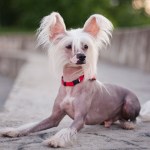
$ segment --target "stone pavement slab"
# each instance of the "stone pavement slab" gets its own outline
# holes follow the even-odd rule
[[[54,101],[60,82],[54,78],[51,74],[51,70],[48,65],[48,61],[47,57],[39,54],[33,54],[28,56],[27,61],[21,69],[19,74],[16,80],[13,88],[5,105],[5,109],[0,115],[0,127],[12,126],[17,126],[25,123],[34,122],[38,121],[47,117],[51,112]],[[98,125],[91,126],[87,126],[79,133],[77,142],[73,146],[65,148],[58,148],[60,149],[83,150],[127,150],[132,149],[134,150],[149,149],[150,137],[150,123],[139,123],[135,130],[124,130],[120,128],[117,124],[113,125],[108,129],[102,126]],[[135,69],[130,69],[126,67],[116,66],[105,63],[98,64],[99,77],[100,81],[109,82],[121,85],[129,88],[133,90],[139,97],[142,104],[150,98],[150,74],[147,74]],[[41,142],[54,134],[62,128],[68,127],[72,120],[68,117],[65,117],[63,121],[60,123],[59,127],[33,134],[25,137],[15,138],[0,138],[0,150],[40,150],[53,149],[44,146]]]

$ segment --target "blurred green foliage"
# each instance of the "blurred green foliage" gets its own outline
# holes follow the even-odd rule
[[[150,25],[150,20],[149,16],[145,14],[144,10],[134,10],[132,6],[132,0],[0,0],[0,27],[12,27],[31,30],[32,29],[36,29],[39,25],[41,19],[53,11],[56,11],[60,13],[63,17],[67,26],[68,27],[66,28],[83,26],[83,25],[85,21],[91,14],[98,13],[102,14],[111,20],[116,27],[126,27],[139,26]]]

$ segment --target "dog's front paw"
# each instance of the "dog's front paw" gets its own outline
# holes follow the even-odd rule
[[[0,130],[0,136],[7,137],[18,137],[22,135],[20,133],[17,129],[13,128],[8,128]]]
[[[54,148],[59,147],[66,147],[68,145],[73,143],[73,142],[76,138],[77,131],[75,129],[65,128],[67,129],[63,129],[61,130],[49,139],[44,141],[44,144],[49,146],[52,147],[56,147]]]

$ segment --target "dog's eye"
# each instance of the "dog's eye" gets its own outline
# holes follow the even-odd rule
[[[88,45],[85,44],[84,47],[85,51],[86,50],[88,49]]]
[[[72,49],[72,45],[67,45],[66,48],[68,49]]]

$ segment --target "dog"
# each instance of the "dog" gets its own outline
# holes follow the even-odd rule
[[[134,129],[135,127],[136,119],[139,115],[141,107],[139,101],[137,97],[134,93],[127,89],[119,86],[110,84],[106,84],[99,82],[96,78],[97,63],[99,54],[101,50],[102,50],[109,44],[113,29],[113,25],[108,19],[103,16],[99,14],[95,14],[89,17],[82,28],[76,29],[67,30],[63,19],[58,12],[54,12],[47,16],[44,17],[38,30],[38,39],[39,45],[43,45],[44,47],[48,47],[49,51],[50,58],[52,61],[55,71],[62,75],[60,88],[54,104],[52,113],[49,117],[42,121],[38,123],[28,125],[16,128],[12,128],[1,131],[1,136],[14,137],[25,136],[30,134],[36,132],[52,128],[58,126],[60,122],[64,117],[66,115],[73,119],[72,124],[67,128],[61,130],[49,139],[44,142],[51,147],[64,147],[71,143],[75,140],[79,131],[86,125],[104,124],[105,127],[109,128],[113,122],[119,121],[122,128],[127,129]]]

